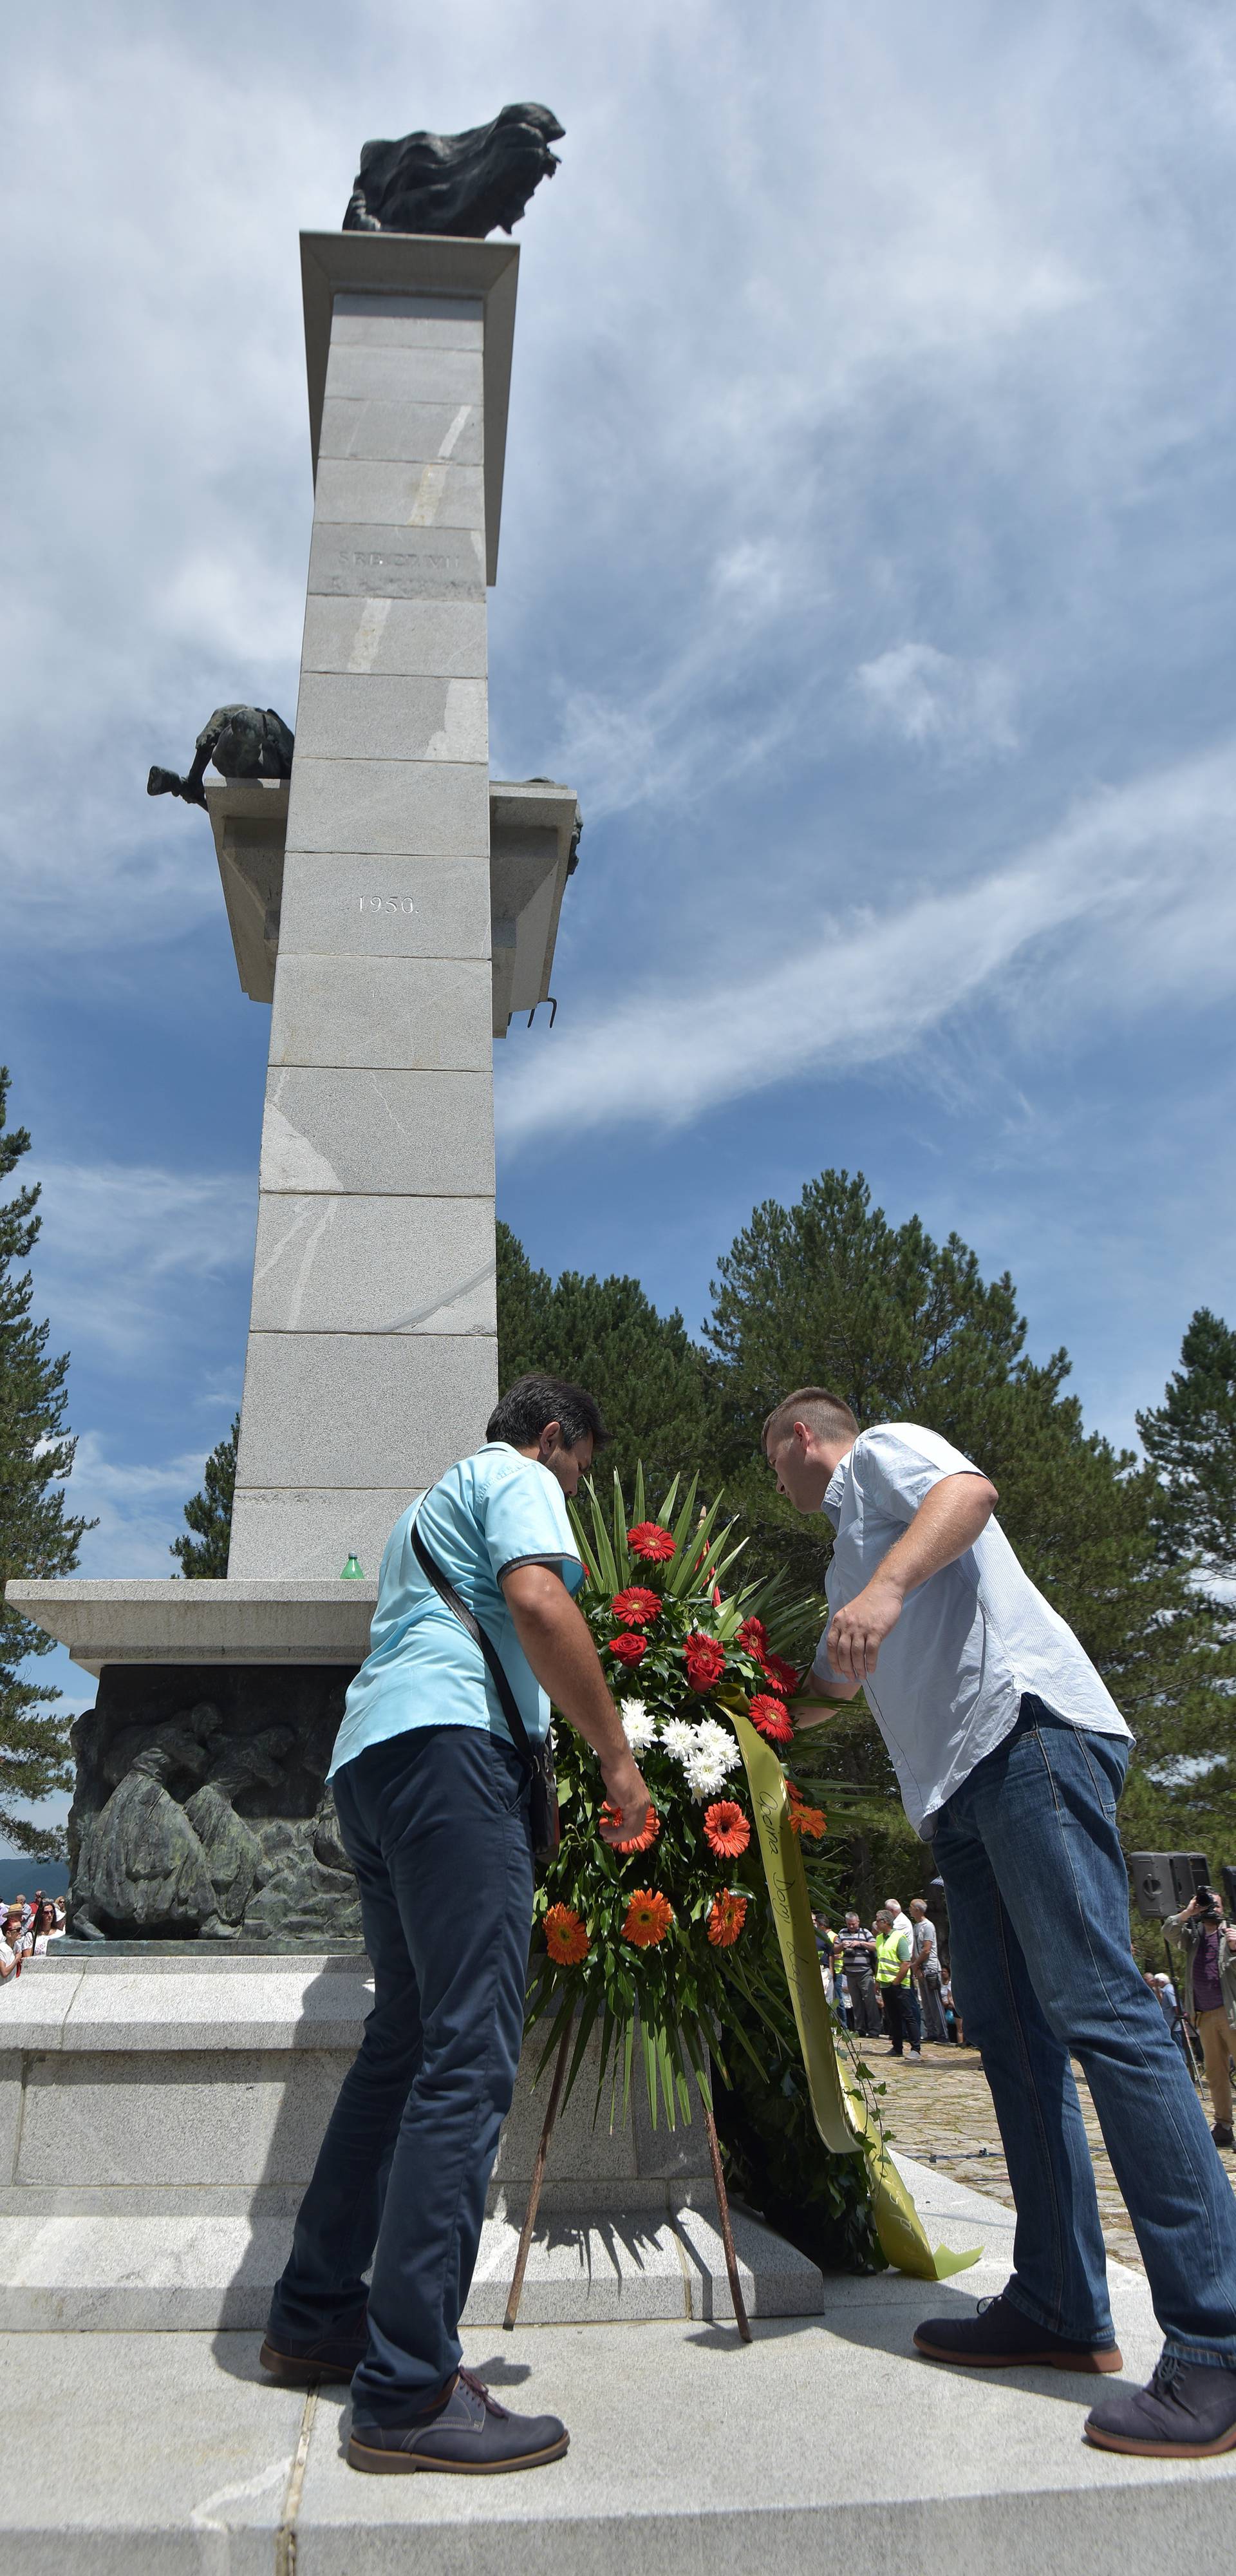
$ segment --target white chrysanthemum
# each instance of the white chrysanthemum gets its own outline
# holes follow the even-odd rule
[[[723,1775],[735,1769],[741,1758],[736,1739],[731,1730],[715,1721],[706,1719],[699,1722],[695,1729],[696,1744],[700,1755],[720,1764]]]
[[[660,1743],[670,1757],[684,1764],[689,1761],[696,1749],[696,1729],[688,1719],[672,1718],[663,1722],[660,1729]]]
[[[697,1749],[685,1765],[687,1785],[695,1799],[702,1803],[705,1798],[714,1795],[726,1785],[727,1766],[715,1756]]]
[[[642,1698],[624,1698],[619,1707],[627,1739],[632,1751],[638,1756],[648,1752],[656,1737],[656,1723]]]

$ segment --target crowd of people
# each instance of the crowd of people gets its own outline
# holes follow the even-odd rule
[[[30,1899],[20,1893],[11,1901],[0,1900],[0,1983],[15,1982],[28,1958],[46,1956],[50,1944],[65,1935],[65,1908],[63,1900],[46,1897],[39,1888]]]
[[[892,2055],[921,2062],[923,2044],[963,2044],[964,2034],[950,1979],[943,1962],[937,1932],[924,1899],[913,1899],[907,1914],[896,1896],[889,1896],[874,1915],[872,1929],[864,1925],[858,1912],[850,1909],[836,1932],[821,1915],[813,1917],[825,1991],[846,2029],[860,2039],[887,2036]]]

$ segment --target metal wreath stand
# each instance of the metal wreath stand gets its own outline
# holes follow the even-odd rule
[[[515,2329],[522,2296],[523,2283],[542,2190],[549,2145],[557,2117],[573,2031],[572,2021],[568,2021],[558,2050],[546,2113],[536,2154],[504,2325],[506,2331]],[[748,2345],[753,2339],[740,2283],[728,2199],[712,2105],[701,2095],[729,2285],[739,2339]]]

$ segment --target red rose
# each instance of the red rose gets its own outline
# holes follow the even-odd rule
[[[676,1554],[676,1544],[671,1532],[658,1522],[646,1521],[633,1526],[627,1533],[628,1542],[635,1554],[650,1562],[666,1562]]]
[[[770,1695],[757,1695],[751,1699],[748,1713],[752,1723],[767,1740],[775,1744],[787,1744],[793,1741],[794,1730],[792,1722],[780,1700]]]
[[[694,1691],[702,1693],[707,1691],[718,1681],[725,1669],[725,1653],[719,1642],[699,1632],[692,1632],[685,1641],[684,1654],[689,1681]]]
[[[751,1616],[742,1623],[737,1632],[737,1642],[740,1647],[754,1655],[758,1659],[762,1659],[768,1650],[767,1632],[763,1622],[757,1616]]]
[[[660,1597],[648,1587],[636,1585],[623,1590],[612,1599],[611,1608],[614,1616],[625,1627],[646,1627],[659,1615],[662,1605]]]
[[[637,1664],[647,1651],[648,1641],[644,1635],[629,1632],[618,1635],[609,1642],[609,1650],[623,1663],[630,1666]]]
[[[799,1678],[798,1668],[770,1651],[760,1656],[761,1669],[773,1690],[787,1694],[797,1690]]]

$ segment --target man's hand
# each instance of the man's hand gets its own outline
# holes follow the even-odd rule
[[[616,1822],[602,1822],[599,1829],[602,1839],[611,1846],[634,1840],[643,1833],[648,1819],[649,1803],[648,1791],[630,1749],[624,1746],[622,1752],[599,1757],[599,1763],[609,1802],[619,1813]]]
[[[880,1569],[863,1591],[836,1613],[827,1634],[826,1655],[831,1666],[859,1687],[877,1667],[880,1646],[901,1615],[903,1596],[900,1586]]]

